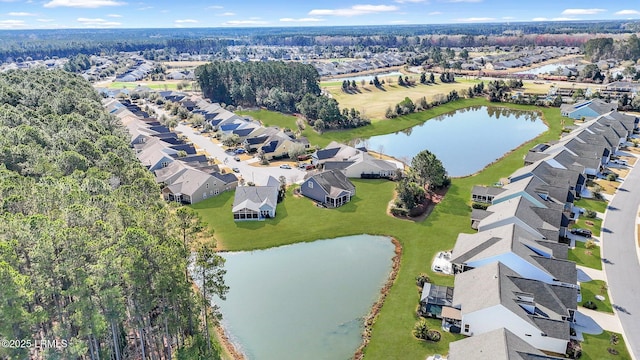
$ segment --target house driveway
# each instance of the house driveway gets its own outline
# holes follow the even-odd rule
[[[640,204],[640,171],[637,165],[631,169],[624,182],[618,189],[609,203],[602,227],[602,258],[607,279],[613,307],[621,322],[624,337],[630,352],[632,359],[640,359],[640,297],[640,265],[637,253],[636,226],[637,215]]]

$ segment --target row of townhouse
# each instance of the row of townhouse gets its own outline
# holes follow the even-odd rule
[[[454,330],[471,337],[451,344],[448,359],[558,359],[566,353],[572,339],[580,339],[573,335],[577,303],[581,300],[575,263],[567,260],[568,246],[563,240],[567,235],[567,226],[580,215],[572,201],[583,192],[587,178],[595,178],[639,125],[637,117],[609,111],[583,123],[555,143],[536,145],[525,157],[524,166],[508,177],[508,184],[500,188],[475,186],[472,192],[472,201],[490,204],[485,210],[473,209],[471,226],[479,231],[473,234],[460,233],[450,256],[452,268],[455,275],[454,287],[443,290],[433,286],[423,291],[420,309],[421,315],[441,318],[445,329]]]
[[[214,132],[219,132],[223,136],[232,135],[236,135],[239,140],[238,144],[242,145],[250,152],[261,152],[267,160],[270,160],[288,157],[288,153],[294,143],[302,144],[305,148],[309,148],[309,143],[307,139],[303,137],[296,138],[293,132],[275,127],[266,127],[258,122],[251,119],[242,117],[222,107],[217,103],[212,103],[199,97],[189,97],[172,92],[166,93],[159,93],[166,99],[179,103],[193,113],[202,115],[205,120],[205,124],[209,124]]]
[[[157,183],[163,186],[162,193],[165,200],[191,204],[233,189],[237,186],[238,180],[234,174],[222,174],[217,165],[210,164],[209,159],[204,155],[198,153],[193,144],[186,142],[175,133],[140,109],[137,105],[125,100],[106,99],[104,105],[108,112],[118,117],[123,125],[128,129],[130,136],[130,146],[134,148],[136,156],[145,167],[154,173]]]

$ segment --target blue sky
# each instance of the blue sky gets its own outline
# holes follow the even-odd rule
[[[304,26],[463,23],[616,19],[640,19],[640,0],[603,1],[599,0],[389,0],[382,1],[376,0],[297,0],[262,1],[258,0],[182,1],[157,0],[151,1],[106,0],[0,0],[0,29],[102,28],[166,28],[179,27]]]

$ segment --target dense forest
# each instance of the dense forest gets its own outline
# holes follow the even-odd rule
[[[609,21],[567,21],[464,24],[443,24],[371,26],[293,27],[162,29],[64,29],[0,31],[0,60],[5,61],[28,57],[38,60],[56,57],[68,57],[81,53],[89,55],[112,54],[122,51],[128,52],[132,51],[141,52],[164,49],[173,54],[183,53],[221,55],[228,46],[239,45],[294,46],[348,46],[365,47],[373,51],[376,46],[400,48],[407,45],[415,38],[429,38],[427,43],[432,46],[452,47],[457,46],[511,45],[526,46],[533,45],[580,46],[595,34],[633,33],[640,30],[640,22],[623,20]]]
[[[196,249],[196,264],[210,270],[205,281],[207,294],[217,293],[223,297],[227,289],[222,279],[222,260],[215,254],[202,229],[206,228],[189,209],[171,207],[164,203],[151,173],[138,162],[128,144],[124,129],[115,118],[104,111],[99,97],[90,84],[78,76],[64,71],[11,71],[0,74],[0,267],[0,339],[23,341],[0,347],[0,359],[128,359],[217,358],[217,350],[207,343],[203,296],[193,291],[193,282],[186,271],[192,251]],[[40,340],[56,341],[52,348],[37,346]]]
[[[640,59],[640,40],[635,33],[625,39],[614,41],[614,39],[609,37],[600,37],[591,39],[585,43],[584,48],[585,55],[592,61],[613,58],[621,60],[630,60],[636,62]]]

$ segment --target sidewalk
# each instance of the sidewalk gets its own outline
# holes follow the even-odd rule
[[[578,282],[587,282],[593,280],[601,280],[606,282],[606,277],[603,271],[579,265],[576,266],[578,273]]]

